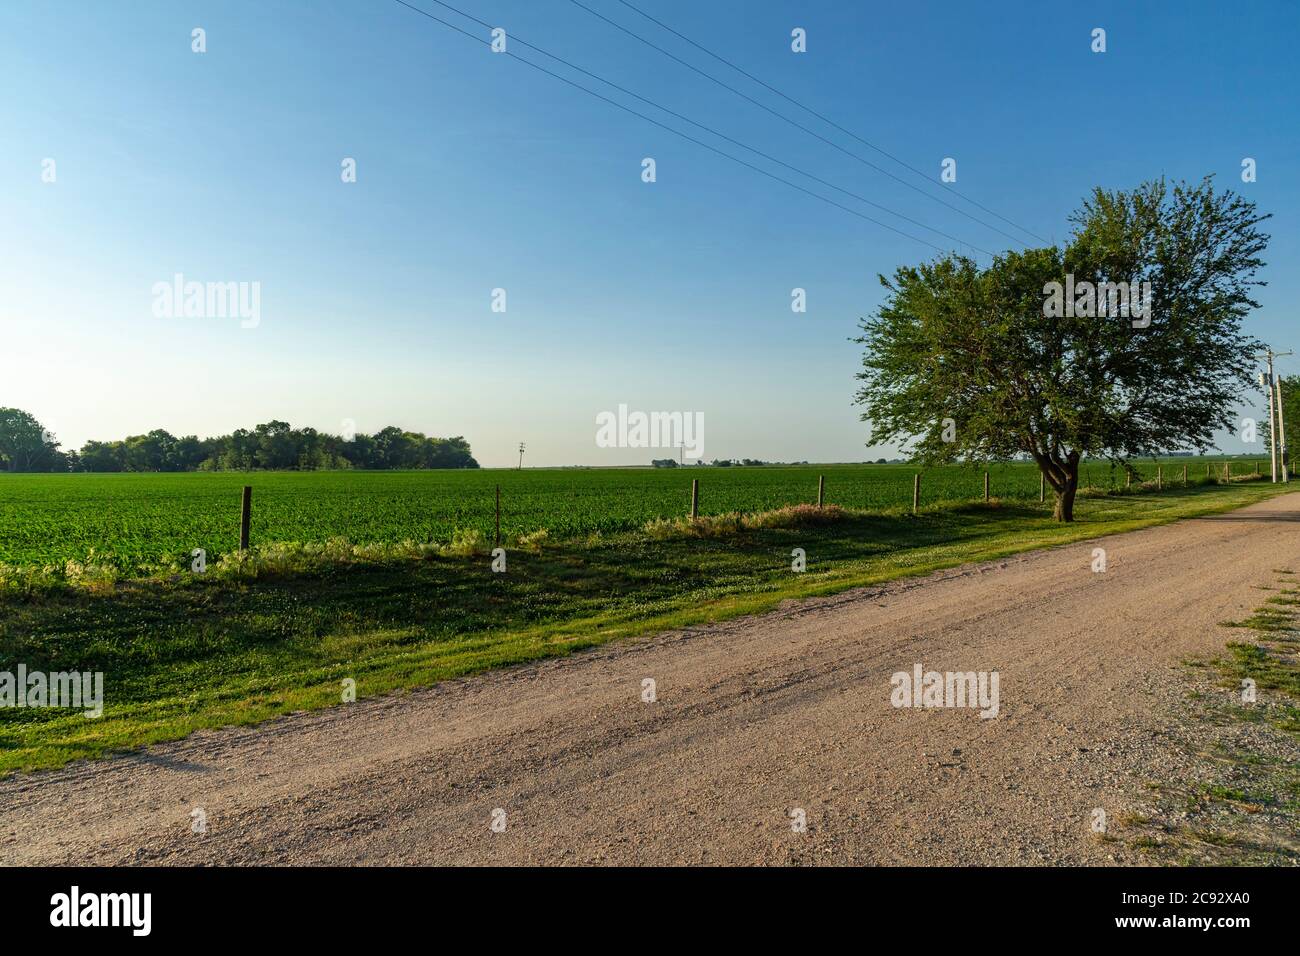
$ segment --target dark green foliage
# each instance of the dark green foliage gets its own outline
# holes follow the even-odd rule
[[[0,465],[12,472],[149,472],[365,469],[478,468],[464,437],[436,438],[390,426],[372,435],[336,436],[309,427],[293,428],[289,423],[275,420],[258,425],[251,431],[242,428],[229,435],[206,439],[190,436],[178,437],[162,429],[116,441],[88,441],[78,453],[62,453],[33,416],[17,409],[0,409]]]
[[[984,269],[967,257],[949,256],[881,278],[889,294],[877,315],[862,322],[865,351],[857,399],[872,427],[872,444],[901,442],[925,463],[1032,456],[1056,494],[1058,519],[1070,521],[1083,458],[1106,457],[1125,467],[1132,458],[1186,448],[1209,448],[1215,430],[1232,428],[1231,411],[1253,386],[1255,342],[1240,331],[1242,319],[1257,304],[1251,296],[1267,237],[1255,227],[1267,217],[1232,192],[1215,194],[1209,181],[1169,188],[1162,179],[1129,192],[1096,191],[1072,218],[1076,228],[1067,247],[1009,252]],[[1049,283],[1064,283],[1151,283],[1149,326],[1136,328],[1128,316],[1053,316],[1044,306]]]

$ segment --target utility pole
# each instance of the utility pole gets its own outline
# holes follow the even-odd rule
[[[1275,484],[1278,480],[1279,436],[1279,424],[1282,416],[1280,383],[1276,382],[1273,359],[1294,354],[1293,352],[1276,353],[1269,349],[1264,354],[1267,360],[1268,372],[1261,375],[1260,385],[1268,387],[1270,436],[1271,479]],[[1288,481],[1285,457],[1282,463],[1283,482]],[[1281,441],[1285,442],[1284,434]]]
[[[1280,377],[1273,376],[1274,386],[1276,393],[1277,424],[1278,436],[1278,445],[1281,475],[1283,483],[1289,483],[1287,456],[1289,451],[1286,438],[1283,403],[1283,395]],[[1291,352],[1277,354],[1278,356],[1294,354]]]
[[[1272,356],[1269,352],[1269,371],[1266,375],[1266,379],[1268,391],[1268,405],[1270,434],[1271,481],[1276,484],[1277,480],[1276,431],[1274,405],[1274,391],[1272,381]],[[1261,384],[1265,384],[1262,380]]]
[[[525,443],[520,441],[519,446],[519,461],[518,470],[522,470],[522,461],[525,450]]]

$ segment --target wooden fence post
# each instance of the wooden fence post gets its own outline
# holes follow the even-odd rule
[[[817,502],[817,508],[822,508],[824,505],[824,495],[825,479],[824,475],[819,475]]]
[[[918,473],[914,475],[913,500],[913,504],[912,509],[914,515],[919,510],[920,497],[921,477]]]
[[[1158,464],[1157,469],[1157,489],[1158,491],[1162,490],[1163,486],[1163,475],[1162,466]]]
[[[1224,463],[1224,478],[1226,483],[1230,478],[1230,464],[1227,460]]]
[[[698,516],[699,479],[692,479],[691,500],[690,518],[694,521]]]
[[[501,540],[500,522],[501,514],[501,497],[499,483],[496,487],[495,518],[495,546],[500,548]]]
[[[1206,465],[1206,477],[1208,480],[1211,476],[1211,464],[1207,460]]]
[[[250,541],[251,505],[252,486],[244,486],[242,490],[240,530],[240,551],[248,550]]]
[[[989,473],[986,469],[984,473],[984,501],[987,503],[990,499],[990,490]]]
[[[1188,486],[1188,467],[1185,462],[1182,467],[1182,482],[1184,486]]]
[[[1040,471],[1040,503],[1045,503],[1045,475]]]
[[[1130,489],[1132,482],[1132,471],[1126,468],[1126,483],[1125,485],[1126,489]]]

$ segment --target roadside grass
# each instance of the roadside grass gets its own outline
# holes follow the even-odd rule
[[[1128,835],[1130,844],[1162,861],[1193,865],[1300,865],[1300,592],[1293,579],[1279,577],[1277,593],[1247,618],[1222,624],[1246,632],[1243,640],[1229,640],[1222,657],[1183,662],[1211,679],[1214,686],[1189,693],[1195,763],[1187,779],[1149,785],[1158,806]],[[1274,573],[1291,576],[1291,569],[1280,568]],[[1256,700],[1247,700],[1251,681]]]
[[[0,671],[12,671],[21,661],[29,671],[102,671],[105,676],[105,716],[95,720],[67,710],[0,708],[0,773],[56,767],[73,760],[179,738],[201,728],[252,723],[341,702],[343,680],[354,679],[358,698],[414,688],[492,668],[566,654],[619,638],[678,629],[769,610],[788,599],[825,595],[953,566],[1239,508],[1286,490],[1270,484],[1237,482],[1080,499],[1074,525],[1057,525],[1044,507],[1017,503],[934,505],[918,514],[801,508],[701,523],[673,522],[639,531],[558,541],[532,535],[508,551],[506,573],[492,573],[482,540],[415,553],[339,544],[331,557],[302,546],[272,545],[244,557],[229,573],[111,581],[94,586],[39,589],[0,598]],[[793,573],[791,552],[799,547],[807,553],[807,572]]]

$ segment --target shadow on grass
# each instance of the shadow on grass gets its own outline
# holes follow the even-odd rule
[[[855,518],[820,528],[750,530],[726,537],[653,540],[640,535],[615,536],[593,544],[550,547],[540,554],[511,550],[505,573],[492,573],[489,557],[327,566],[300,576],[244,582],[184,578],[180,584],[132,583],[106,595],[69,591],[0,605],[0,670],[12,670],[20,660],[30,670],[104,671],[118,701],[144,701],[228,678],[241,671],[333,663],[383,648],[453,640],[621,611],[648,613],[723,594],[757,592],[790,582],[793,548],[807,552],[809,580],[844,562],[989,537],[1050,520],[1031,508],[971,506],[942,512]],[[49,711],[13,710],[0,714],[0,724],[42,720]]]

